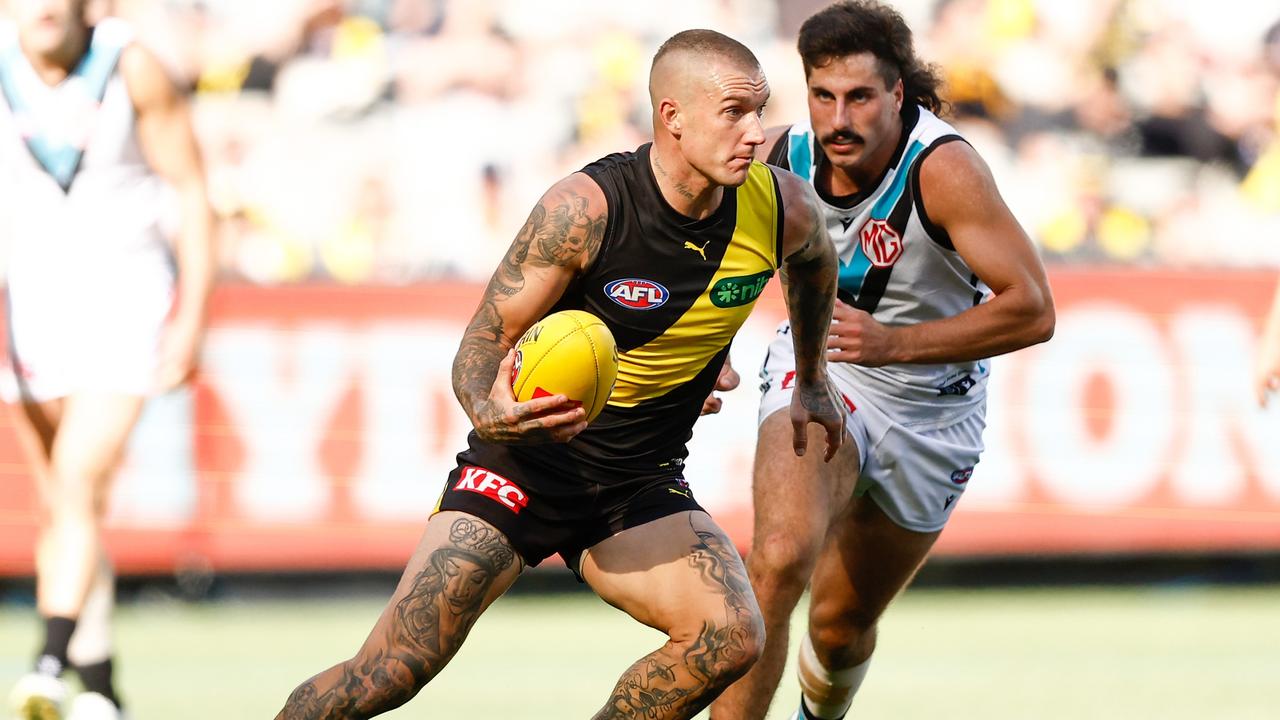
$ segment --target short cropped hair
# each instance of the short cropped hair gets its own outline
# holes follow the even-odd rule
[[[663,57],[673,52],[688,52],[700,55],[707,55],[723,57],[744,68],[755,69],[760,68],[760,63],[752,51],[740,42],[717,31],[706,29],[692,29],[680,32],[667,39],[659,48],[653,59],[654,68]]]

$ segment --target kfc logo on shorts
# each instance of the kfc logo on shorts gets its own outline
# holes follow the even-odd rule
[[[605,285],[604,290],[606,295],[617,304],[627,308],[641,310],[650,310],[661,306],[666,303],[669,297],[669,291],[660,284],[646,279],[631,278],[613,281]]]
[[[974,467],[970,466],[953,472],[951,475],[951,481],[958,485],[965,485],[971,478]]]
[[[510,383],[514,388],[514,386],[519,377],[523,362],[523,356],[522,351],[517,350],[515,355],[511,372]]]
[[[472,466],[467,466],[462,469],[460,478],[454,486],[454,490],[476,492],[504,505],[517,514],[528,504],[528,497],[517,485],[499,475],[483,468]]]
[[[901,257],[903,250],[903,241],[896,231],[885,220],[871,219],[861,228],[860,235],[862,250],[873,266],[880,268],[890,267]]]

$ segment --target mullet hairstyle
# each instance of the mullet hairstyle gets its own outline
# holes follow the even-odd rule
[[[809,17],[801,27],[797,44],[807,78],[813,69],[825,66],[838,58],[861,53],[870,53],[877,58],[880,74],[886,86],[890,88],[901,78],[904,88],[904,101],[916,103],[936,114],[941,114],[947,105],[937,94],[942,82],[935,67],[921,61],[915,54],[912,31],[896,10],[876,0],[841,0]]]

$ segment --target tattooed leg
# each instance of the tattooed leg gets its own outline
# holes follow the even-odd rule
[[[669,634],[669,642],[632,665],[620,678],[604,708],[595,715],[595,720],[634,718],[648,720],[690,719],[754,664],[764,642],[763,623],[742,562],[731,542],[704,512],[685,512],[629,529],[591,548],[584,563],[584,576],[601,597],[646,624]]]
[[[276,720],[370,718],[407,702],[445,666],[461,645],[478,616],[514,582],[522,566],[504,535],[476,517],[454,512],[444,512],[433,517],[392,598],[356,656],[313,677],[294,690]]]

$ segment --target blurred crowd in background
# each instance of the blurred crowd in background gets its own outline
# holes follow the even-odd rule
[[[323,281],[355,284],[486,278],[542,190],[557,178],[608,152],[634,148],[651,134],[646,74],[653,51],[669,34],[691,27],[712,27],[740,39],[759,54],[774,91],[765,124],[784,125],[806,118],[804,79],[794,34],[822,0],[272,0],[116,0],[116,9],[194,94],[195,117],[219,222],[223,276],[263,284]],[[1006,199],[1051,263],[1280,268],[1280,4],[1253,0],[899,0],[893,3],[915,29],[918,52],[941,69],[954,122],[990,163]]]

